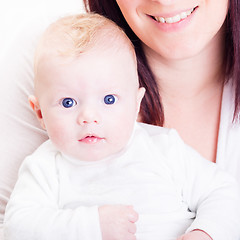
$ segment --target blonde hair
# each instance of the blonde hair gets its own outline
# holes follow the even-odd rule
[[[136,62],[136,58],[134,48],[131,42],[125,34],[123,30],[110,20],[98,14],[90,13],[85,14],[81,14],[68,16],[61,18],[49,26],[44,33],[36,49],[35,58],[35,64],[34,68],[36,74],[38,63],[43,56],[51,54],[58,56],[74,57],[78,57],[80,54],[97,45],[100,45],[106,48],[115,47],[121,50],[124,46],[132,53]]]

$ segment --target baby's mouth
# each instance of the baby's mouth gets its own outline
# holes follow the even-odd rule
[[[151,16],[151,18],[152,18],[156,21],[160,23],[168,23],[166,24],[176,23],[186,18],[192,14],[195,10],[198,7],[195,7],[187,11],[181,12],[181,13],[171,17],[154,16]]]
[[[78,140],[80,142],[89,144],[93,144],[98,142],[102,140],[103,140],[103,138],[93,135],[87,135],[82,138]]]

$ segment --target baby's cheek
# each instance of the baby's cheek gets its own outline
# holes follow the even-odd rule
[[[61,145],[62,142],[64,142],[64,138],[66,137],[65,127],[60,123],[60,124],[57,122],[52,122],[46,125],[46,129],[50,139],[56,144]]]
[[[127,124],[121,126],[123,127],[116,128],[116,130],[112,135],[112,140],[116,148],[120,149],[119,150],[125,147],[131,137],[133,130],[133,124],[129,123]],[[121,129],[121,131],[118,130]],[[120,125],[115,125],[118,126]]]

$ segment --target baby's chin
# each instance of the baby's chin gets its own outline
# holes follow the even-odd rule
[[[113,155],[110,153],[100,153],[99,151],[95,151],[90,149],[88,151],[84,151],[84,153],[80,149],[80,152],[78,153],[74,153],[67,151],[61,151],[66,157],[70,158],[76,162],[92,162],[103,161],[104,159],[108,159],[108,158]]]
[[[94,139],[88,138],[83,141],[78,141],[76,145],[76,143],[72,144],[61,144],[61,146],[56,146],[66,157],[70,157],[75,163],[76,161],[83,162],[90,162],[103,161],[110,158],[115,158],[122,154],[122,153],[125,149],[126,145],[124,141],[124,143],[109,142],[104,139],[98,141],[94,141]]]
[[[121,155],[124,150],[124,148],[123,148],[113,151],[109,152],[102,152],[90,150],[88,151],[84,154],[81,151],[81,154],[77,154],[73,155],[65,153],[67,155],[75,159],[75,161],[84,162],[101,162],[108,161],[112,159],[114,159]]]

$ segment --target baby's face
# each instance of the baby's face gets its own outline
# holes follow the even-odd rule
[[[144,89],[138,87],[138,78],[134,60],[131,53],[125,50],[104,51],[101,48],[89,50],[76,59],[71,59],[51,57],[45,61],[41,61],[39,65],[38,78],[41,79],[37,85],[36,93],[39,103],[44,124],[50,138],[57,147],[64,153],[75,158],[86,161],[93,161],[102,159],[123,149],[132,134],[133,127],[138,113],[141,100],[144,94]]]

